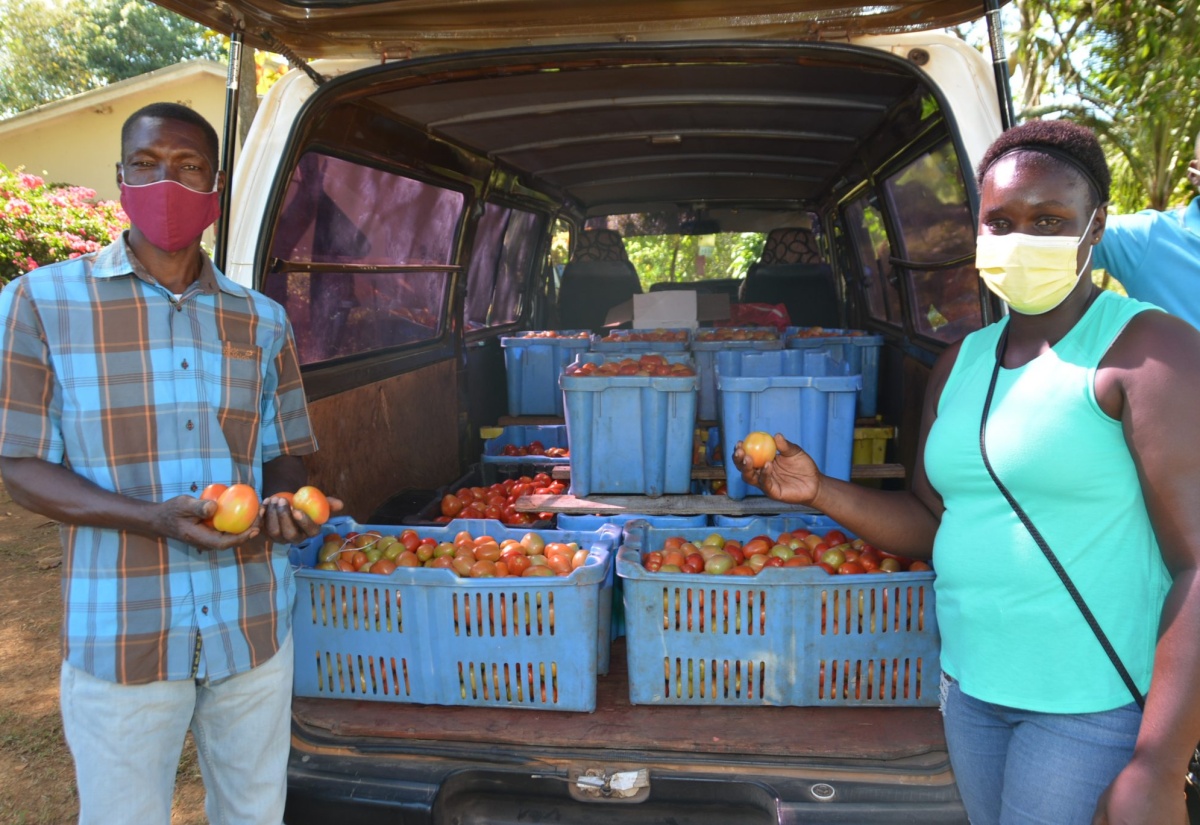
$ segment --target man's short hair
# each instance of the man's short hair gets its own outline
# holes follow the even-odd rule
[[[1110,200],[1111,176],[1105,155],[1094,132],[1086,127],[1068,120],[1033,120],[1012,128],[1000,135],[985,152],[977,171],[977,180],[981,188],[987,172],[1001,158],[1012,153],[1026,151],[1040,154],[1062,166],[1071,168],[1088,182],[1102,205]]]
[[[123,125],[121,133],[121,151],[124,158],[126,144],[136,123],[141,120],[153,118],[183,122],[200,128],[204,133],[215,169],[220,164],[219,140],[216,130],[202,115],[184,105],[170,102],[156,102],[148,105],[136,111],[127,118]]]

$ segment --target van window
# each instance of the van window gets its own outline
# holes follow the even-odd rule
[[[908,262],[939,264],[970,258],[974,252],[976,231],[959,162],[953,146],[947,142],[908,165],[885,182],[890,212],[895,216],[900,235],[901,257]],[[953,342],[982,325],[979,282],[972,259],[955,266],[924,270],[914,266],[908,273],[914,323],[917,332],[947,342]]]
[[[468,274],[466,305],[466,322],[468,330],[511,324],[519,319],[522,306],[521,298],[528,280],[544,222],[541,215],[488,202],[477,227]]]
[[[293,326],[301,364],[311,364],[435,339],[441,336],[453,272],[452,253],[465,201],[464,194],[391,172],[313,152],[303,156],[291,179],[275,234],[264,292],[284,306]]]
[[[900,299],[893,278],[892,266],[890,261],[892,253],[882,216],[873,193],[869,191],[847,204],[844,210],[844,219],[862,274],[868,313],[874,320],[898,326],[902,324]]]

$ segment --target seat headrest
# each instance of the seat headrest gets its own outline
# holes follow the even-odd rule
[[[788,264],[818,264],[824,262],[814,234],[811,230],[800,227],[785,227],[770,230],[759,262],[760,266]]]
[[[590,229],[582,232],[578,235],[574,252],[571,259],[572,262],[623,262],[628,260],[622,237],[617,231],[606,229]]]

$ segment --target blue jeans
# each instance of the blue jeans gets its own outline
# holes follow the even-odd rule
[[[176,773],[186,732],[192,730],[206,792],[205,812],[212,825],[279,825],[282,821],[290,740],[290,716],[294,649],[290,634],[280,651],[259,667],[216,683],[198,683],[193,680],[165,681],[129,686],[101,680],[64,662],[61,671],[61,704],[65,736],[74,759],[80,802],[79,825],[169,825]]]
[[[984,702],[962,693],[957,682],[943,675],[943,713],[950,760],[961,795],[972,825],[1090,825],[1099,796],[1131,759],[1142,713],[1134,703],[1109,711],[1083,714],[1056,714],[1025,711]]]

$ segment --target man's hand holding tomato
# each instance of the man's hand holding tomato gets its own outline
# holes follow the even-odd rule
[[[778,454],[761,468],[756,468],[744,448],[743,442],[739,441],[735,446],[733,457],[734,464],[741,472],[746,483],[759,487],[770,498],[787,503],[811,505],[818,495],[821,477],[813,459],[797,445],[791,443],[778,433],[773,436]]]
[[[320,524],[308,515],[305,511],[294,505],[291,494],[285,493],[276,493],[264,498],[260,512],[260,520],[268,538],[277,543],[294,544],[316,535],[320,532]],[[330,515],[339,512],[343,509],[343,501],[333,497],[327,497]]]

